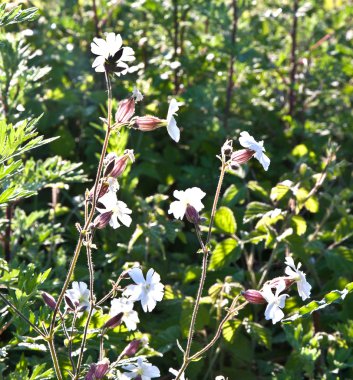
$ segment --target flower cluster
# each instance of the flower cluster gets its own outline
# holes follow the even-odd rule
[[[261,291],[250,289],[242,293],[243,295],[248,302],[258,304],[268,303],[265,312],[265,319],[270,320],[271,318],[273,325],[283,319],[284,315],[282,310],[284,307],[286,298],[290,296],[287,294],[281,294],[282,292],[296,282],[299,295],[303,301],[310,297],[311,291],[311,286],[306,279],[305,273],[300,270],[301,264],[299,262],[296,268],[292,257],[288,256],[285,260],[286,267],[285,270],[286,277],[279,277],[265,283]],[[272,292],[274,288],[275,293]]]
[[[263,141],[257,142],[248,132],[244,131],[240,133],[239,144],[246,149],[237,150],[233,151],[232,140],[227,140],[224,144],[221,151],[223,160],[228,162],[229,167],[235,170],[238,166],[247,162],[253,157],[254,157],[260,162],[266,172],[270,164],[270,160],[265,154],[265,149],[263,146]]]

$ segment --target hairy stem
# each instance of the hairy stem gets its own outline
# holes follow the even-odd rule
[[[63,380],[63,379],[60,368],[55,348],[53,339],[51,338],[50,337],[47,341],[54,366],[55,372],[58,380]]]

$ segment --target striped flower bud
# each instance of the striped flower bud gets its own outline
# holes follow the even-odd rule
[[[57,303],[56,302],[54,298],[49,294],[45,292],[42,292],[42,297],[47,306],[53,310],[55,309]]]
[[[257,304],[261,304],[266,303],[266,301],[261,292],[257,290],[253,289],[249,289],[247,290],[242,292],[242,294],[246,300],[250,303]]]
[[[135,111],[135,100],[132,96],[131,98],[120,101],[119,104],[118,109],[115,116],[115,121],[118,123],[126,123],[130,120],[133,115]]]
[[[122,357],[125,356],[131,357],[135,355],[139,348],[141,344],[141,340],[137,339],[132,341],[125,347],[125,348],[122,353]]]
[[[151,131],[152,131],[166,124],[167,123],[163,120],[153,116],[144,116],[142,117],[137,117],[133,119],[133,127],[144,132]]]
[[[121,312],[109,319],[103,326],[103,328],[113,328],[121,324],[122,318],[124,314],[125,313]]]
[[[255,153],[255,152],[249,149],[243,149],[235,151],[231,154],[231,160],[230,164],[233,169],[233,167],[237,168],[238,166],[247,162],[252,158]]]

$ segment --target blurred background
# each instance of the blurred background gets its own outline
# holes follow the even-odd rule
[[[180,144],[173,143],[163,127],[149,134],[127,129],[112,137],[108,151],[120,154],[127,148],[135,150],[136,163],[128,167],[120,181],[119,197],[134,211],[131,228],[105,229],[96,234],[97,249],[94,254],[97,293],[102,297],[128,263],[139,262],[146,268],[154,267],[166,286],[165,300],[147,317],[140,312],[140,332],[150,334],[150,345],[161,354],[150,359],[167,380],[169,367],[178,368],[183,357],[175,342],[185,343],[200,272],[201,259],[192,225],[171,219],[167,212],[174,190],[197,186],[206,192],[204,217],[209,217],[219,173],[219,161],[216,157],[226,138],[234,139],[234,147],[241,148],[237,140],[240,132],[244,130],[263,142],[272,164],[266,173],[256,160],[226,175],[212,242],[215,253],[211,256],[205,292],[197,322],[194,349],[200,348],[211,339],[229,301],[243,289],[256,288],[264,272],[268,279],[283,274],[285,253],[302,262],[312,287],[312,298],[319,300],[329,291],[342,288],[353,279],[352,153],[353,135],[353,2],[346,0],[303,1],[189,0],[123,0],[41,1],[20,1],[11,4],[38,8],[38,18],[0,27],[0,52],[1,120],[8,125],[43,115],[37,123],[37,131],[46,138],[61,137],[29,152],[21,152],[22,170],[13,179],[23,192],[11,198],[1,198],[1,282],[12,289],[22,289],[28,314],[34,318],[49,318],[40,296],[26,287],[34,275],[37,288],[55,295],[59,294],[77,239],[76,222],[82,221],[84,190],[92,186],[104,133],[99,117],[106,116],[106,93],[104,76],[90,68],[94,58],[90,51],[90,41],[106,32],[120,33],[125,44],[135,50],[136,57],[128,74],[113,80],[114,102],[127,98],[135,85],[145,96],[136,109],[136,115],[154,115],[165,119],[171,95],[182,103],[177,120],[181,133]],[[199,362],[192,363],[187,374],[189,379],[211,379],[220,374],[232,379],[348,379],[353,377],[353,327],[352,298],[349,294],[344,301],[282,326],[264,320],[264,306],[249,305],[225,328],[217,345]],[[54,378],[49,376],[32,377],[35,366],[49,360],[48,353],[29,337],[28,329],[5,308],[0,311],[0,336],[7,353],[0,361],[3,379]],[[109,333],[107,346],[111,361],[134,335],[116,330]],[[83,253],[75,273],[75,280],[89,281]],[[288,316],[305,304],[297,297],[290,297],[285,312]],[[97,359],[96,345],[91,339],[86,361]],[[38,273],[50,269],[47,281],[38,280]],[[282,209],[278,217],[272,218],[265,214],[276,208]],[[2,193],[10,185],[6,181],[0,184]]]

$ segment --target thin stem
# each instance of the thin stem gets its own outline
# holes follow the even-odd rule
[[[21,318],[28,324],[40,335],[44,338],[45,338],[45,334],[36,326],[20,311],[9,301],[7,299],[1,292],[0,294],[0,298]]]
[[[82,340],[81,345],[79,356],[77,363],[77,367],[75,380],[76,379],[78,379],[81,365],[83,357],[84,350],[86,343],[87,335],[89,326],[95,305],[95,298],[93,289],[94,283],[94,269],[92,259],[91,251],[90,242],[87,242],[86,246],[87,254],[88,265],[90,281],[90,309],[85,325],[84,332]]]
[[[60,368],[55,348],[53,339],[51,338],[50,338],[47,340],[54,367],[56,374],[58,380],[63,380],[63,379]]]
[[[102,329],[100,339],[100,343],[99,356],[99,360],[100,362],[103,358],[104,348],[104,339],[105,329]]]
[[[213,205],[211,213],[210,223],[207,238],[205,245],[207,246],[210,240],[211,236],[212,229],[217,206],[221,189],[221,188],[223,181],[226,168],[226,164],[222,161],[221,171],[217,187]]]
[[[68,287],[78,259],[82,246],[85,233],[89,226],[92,221],[94,214],[97,201],[97,189],[103,166],[104,158],[106,154],[107,149],[111,130],[111,110],[112,106],[111,85],[109,76],[106,73],[106,77],[108,92],[108,125],[102,150],[95,180],[94,187],[92,202],[92,207],[88,217],[79,238],[70,267],[60,294],[53,314],[49,332],[50,336],[53,336],[56,316],[58,312],[66,291]]]
[[[75,371],[75,365],[74,361],[72,357],[72,335],[73,327],[72,325],[71,332],[71,337],[69,334],[66,327],[65,322],[64,315],[60,313],[59,314],[63,328],[64,333],[66,338],[68,341],[68,354],[72,369]]]
[[[117,290],[118,286],[120,282],[124,277],[126,273],[125,271],[121,273],[118,279],[114,284],[111,291],[95,304],[97,308],[99,306],[112,296]]]
[[[191,357],[190,356],[190,361],[195,360],[198,358],[209,349],[214,345],[221,335],[222,329],[225,323],[237,312],[246,306],[249,303],[246,301],[240,305],[236,308],[234,308],[233,304],[236,303],[237,299],[236,297],[233,302],[232,306],[227,314],[221,322],[213,339],[202,349],[196,353]]]

